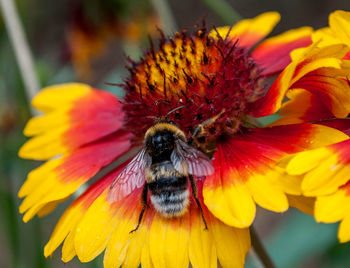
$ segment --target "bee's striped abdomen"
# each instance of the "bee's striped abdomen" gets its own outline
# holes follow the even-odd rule
[[[157,175],[162,174],[161,177],[157,177],[154,181],[148,183],[148,187],[150,191],[150,198],[151,202],[154,207],[159,213],[165,217],[174,217],[183,215],[187,210],[189,202],[189,186],[187,177],[178,174],[174,175],[174,170],[172,165],[169,161],[165,163],[161,163],[152,167],[151,168],[150,172],[155,172]],[[165,172],[159,172],[160,167],[164,171],[165,167]]]

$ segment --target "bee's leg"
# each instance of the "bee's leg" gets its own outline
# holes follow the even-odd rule
[[[136,231],[137,231],[140,225],[145,211],[147,206],[148,187],[148,185],[149,184],[145,183],[142,193],[142,197],[141,201],[142,203],[142,207],[141,211],[139,215],[138,223],[135,229],[129,232],[132,233]]]
[[[213,117],[208,119],[200,124],[196,126],[191,137],[190,138],[188,142],[190,144],[192,144],[194,140],[195,140],[197,136],[203,133],[204,129],[204,127],[213,124],[225,111],[225,109],[223,109],[220,113]]]
[[[208,229],[206,221],[204,215],[202,207],[198,199],[197,193],[197,189],[194,179],[192,175],[189,175],[190,182],[191,184],[192,194],[200,210],[201,216],[205,226],[206,231]]]

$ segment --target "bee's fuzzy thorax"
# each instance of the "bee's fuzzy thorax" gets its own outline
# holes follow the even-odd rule
[[[173,124],[165,122],[159,122],[161,123],[157,123],[148,129],[145,134],[144,139],[146,140],[151,137],[155,135],[156,133],[164,131],[168,131],[172,133],[177,137],[182,139],[182,140],[186,141],[186,137],[183,131],[181,131],[178,127]]]
[[[169,160],[162,163],[164,164],[160,164],[152,165],[151,168],[146,169],[145,174],[145,178],[147,183],[150,183],[158,180],[165,177],[181,177],[182,175],[175,169],[173,167]]]

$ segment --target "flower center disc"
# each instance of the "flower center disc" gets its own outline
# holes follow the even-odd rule
[[[203,28],[190,36],[185,32],[177,33],[173,39],[162,39],[156,52],[153,46],[139,63],[133,63],[129,70],[131,75],[125,82],[126,95],[123,102],[126,115],[126,126],[128,130],[134,133],[136,138],[142,138],[147,129],[155,123],[154,119],[164,116],[170,111],[178,107],[184,106],[167,116],[172,121],[189,137],[193,134],[195,126],[220,114],[219,118],[212,124],[208,128],[201,142],[206,144],[222,135],[237,133],[241,124],[241,119],[248,111],[250,103],[256,100],[264,94],[264,80],[260,75],[260,71],[247,49],[239,47],[239,40],[229,40],[224,37],[216,37],[216,33],[210,34]]]

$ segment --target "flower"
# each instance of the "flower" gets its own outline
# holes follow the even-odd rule
[[[81,1],[76,2],[70,7],[69,21],[66,33],[66,44],[65,49],[68,49],[69,56],[76,72],[79,78],[87,81],[93,72],[92,66],[92,62],[105,53],[110,43],[117,38],[128,44],[140,43],[146,37],[145,32],[152,36],[156,34],[156,26],[160,24],[158,17],[150,12],[140,12],[132,1],[125,2],[117,4],[103,0],[96,3],[91,7],[87,4]],[[123,13],[130,9],[129,5],[133,5],[132,11],[126,17]]]
[[[310,200],[314,200],[314,207],[311,211],[317,222],[331,223],[340,221],[338,236],[340,242],[346,242],[350,241],[350,207],[348,206],[350,198],[349,192],[350,182],[349,174],[350,162],[349,154],[350,148],[350,139],[346,140],[316,149],[303,152],[297,154],[289,160],[286,166],[286,170],[289,175],[301,176],[301,186],[302,194],[309,198],[301,200],[296,206],[304,206],[306,200],[310,205]],[[307,111],[293,109],[291,120],[295,121],[314,120],[318,120],[319,124],[326,125],[338,129],[348,135],[350,134],[350,121],[348,117],[349,112],[345,106],[347,106],[348,97],[346,95],[341,98],[333,98],[337,103],[332,104],[326,102],[317,109],[322,117],[314,116],[318,112],[314,109]],[[350,40],[347,34],[343,30],[350,26],[350,12],[340,11],[336,11],[330,15],[329,20],[330,26],[315,32],[313,38],[319,47],[341,44],[350,45]],[[342,61],[343,67],[330,70],[326,70],[328,74],[333,73],[344,79],[340,80],[329,80],[329,84],[334,88],[345,88],[349,86],[347,78],[350,72],[350,68],[349,61]],[[339,109],[337,115],[346,119],[337,119],[330,111],[336,107]],[[311,96],[310,94],[309,99],[314,102],[322,99],[317,96]],[[292,100],[292,101],[301,103],[301,98]],[[348,59],[349,52],[347,52],[343,58]],[[285,110],[290,110],[286,104]]]
[[[196,267],[205,267],[219,261],[225,267],[243,267],[245,253],[250,249],[249,229],[237,229],[226,225],[214,217],[204,206],[201,193],[202,185],[198,180],[199,197],[202,204],[209,231],[205,231],[203,222],[196,204],[191,203],[189,211],[184,218],[167,220],[155,214],[153,210],[147,210],[143,224],[137,232],[130,234],[137,224],[137,219],[141,209],[141,192],[139,188],[119,203],[109,203],[106,198],[110,184],[125,166],[123,164],[96,182],[82,195],[72,203],[62,216],[45,248],[45,256],[50,256],[57,247],[64,241],[62,252],[62,260],[66,262],[70,260],[76,255],[84,262],[93,259],[106,248],[105,259],[105,267],[115,267],[122,263],[129,265],[141,262],[146,268],[150,257],[157,268],[162,262],[171,263],[176,267],[189,261]],[[128,151],[131,145],[130,134],[120,130],[124,112],[116,97],[106,92],[95,90],[83,84],[66,84],[45,89],[32,101],[34,105],[41,110],[52,111],[45,115],[30,120],[25,130],[26,135],[38,134],[50,129],[35,141],[24,146],[20,154],[30,152],[35,159],[47,159],[58,154],[63,154],[61,158],[50,160],[40,167],[32,171],[19,193],[20,197],[27,196],[21,205],[20,212],[27,211],[23,219],[27,221],[36,214],[42,216],[48,213],[77,189],[81,185],[97,173],[101,168]],[[49,149],[46,144],[51,144]],[[57,131],[51,131],[58,127]]]
[[[211,157],[215,170],[213,174],[196,180],[199,202],[203,208],[203,215],[208,225],[208,231],[204,231],[204,222],[192,195],[188,211],[181,217],[166,219],[155,212],[151,204],[147,208],[139,229],[130,233],[135,228],[141,209],[141,188],[137,181],[129,180],[127,185],[132,192],[123,199],[113,203],[107,201],[108,190],[112,182],[125,166],[126,162],[98,180],[70,205],[61,218],[45,250],[45,256],[49,256],[64,240],[62,260],[69,261],[76,255],[83,262],[89,261],[105,250],[104,266],[109,267],[123,265],[135,267],[141,262],[143,267],[187,267],[189,262],[195,267],[215,266],[218,260],[222,267],[242,267],[250,244],[248,228],[255,218],[256,204],[276,212],[284,212],[289,208],[288,195],[301,195],[301,177],[285,174],[285,158],[295,153],[348,139],[348,135],[333,127],[310,123],[311,121],[294,122],[289,115],[295,114],[299,104],[291,105],[295,99],[289,100],[287,108],[282,102],[284,98],[300,90],[309,97],[319,97],[320,103],[304,102],[305,111],[313,110],[317,118],[323,118],[320,106],[333,116],[344,117],[350,111],[348,86],[342,79],[346,62],[342,59],[349,49],[342,44],[320,47],[311,44],[311,28],[304,27],[264,40],[254,48],[272,29],[279,19],[279,13],[269,12],[252,19],[244,20],[231,27],[221,27],[208,32],[204,26],[192,35],[184,31],[169,39],[162,37],[158,50],[153,44],[140,62],[131,62],[130,75],[123,84],[126,94],[121,101],[109,93],[76,83],[53,86],[43,90],[33,99],[33,106],[46,113],[29,121],[24,131],[27,136],[35,136],[24,144],[19,153],[21,157],[48,161],[30,173],[18,196],[24,199],[20,207],[25,222],[37,215],[46,215],[114,160],[131,159],[130,151],[142,145],[144,133],[154,125],[154,119],[165,116],[179,127],[189,139],[193,139],[194,146]],[[285,116],[270,126],[260,128],[258,118],[276,113],[281,108]],[[270,88],[266,79],[282,71]],[[337,99],[346,97],[339,107]]]
[[[314,212],[315,219],[319,222],[330,223],[341,221],[339,228],[338,235],[340,242],[346,242],[350,241],[350,229],[349,217],[350,209],[349,205],[350,195],[350,181],[349,177],[350,165],[349,151],[350,145],[350,139],[324,147],[300,153],[293,158],[289,163],[287,167],[288,173],[298,175],[304,175],[302,182],[302,188],[304,196],[316,197]],[[348,129],[349,127],[349,122],[345,122]]]

